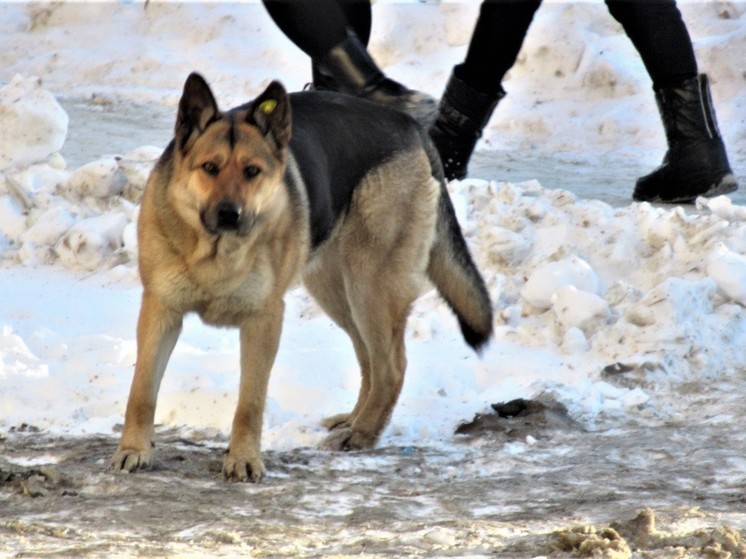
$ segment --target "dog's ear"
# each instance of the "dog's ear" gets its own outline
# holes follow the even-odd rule
[[[186,80],[182,96],[180,100],[175,130],[175,139],[176,145],[184,154],[188,151],[198,136],[213,122],[219,119],[220,115],[216,101],[205,79],[197,73],[191,73]]]
[[[287,146],[291,137],[291,112],[288,94],[282,84],[277,81],[273,81],[262,94],[251,103],[247,117],[247,122],[255,126],[269,139],[274,142],[277,149],[279,150]]]

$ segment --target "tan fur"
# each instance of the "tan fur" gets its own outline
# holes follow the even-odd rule
[[[219,123],[210,127],[183,159],[175,152],[171,165],[159,165],[149,179],[138,222],[139,266],[144,290],[138,326],[138,356],[121,440],[113,462],[120,469],[131,470],[149,466],[151,462],[154,412],[161,377],[179,334],[183,314],[196,311],[207,324],[239,327],[241,347],[241,378],[239,404],[236,412],[230,450],[225,460],[225,473],[230,478],[259,480],[264,472],[260,451],[261,423],[268,380],[279,342],[284,305],[283,294],[297,279],[308,254],[308,238],[297,225],[281,183],[284,166],[269,153],[264,141],[252,127],[245,125],[243,140],[232,153],[220,138],[225,135],[225,126]],[[266,218],[261,227],[249,240],[224,234],[217,240],[206,232],[199,219],[199,209],[219,194],[227,192],[240,195],[247,207],[256,207]],[[241,191],[229,174],[225,183],[209,185],[196,166],[205,159],[221,159],[237,166],[239,162],[259,158],[270,171],[261,185]]]
[[[409,309],[425,284],[438,227],[441,184],[432,177],[431,164],[422,146],[413,146],[410,153],[401,153],[369,172],[355,189],[349,208],[326,241],[311,254],[306,193],[293,191],[284,181],[285,171],[296,172],[286,147],[273,145],[238,113],[235,146],[227,141],[230,119],[223,119],[206,126],[207,116],[195,121],[207,130],[185,133],[186,156],[177,146],[164,155],[149,179],[138,223],[139,267],[144,290],[137,329],[138,354],[121,440],[112,461],[113,469],[129,471],[147,467],[152,463],[153,423],[160,381],[181,329],[183,314],[196,311],[206,323],[240,328],[241,373],[238,404],[233,422],[230,445],[224,461],[224,475],[229,479],[258,481],[265,471],[260,452],[262,421],[268,381],[278,347],[282,325],[285,292],[300,277],[324,310],[350,335],[360,365],[362,381],[358,400],[353,410],[325,422],[332,431],[322,446],[329,449],[372,448],[387,424],[402,387],[406,365],[404,335]],[[244,207],[261,217],[248,235],[208,233],[199,213],[226,197],[239,200]],[[240,173],[249,165],[261,167],[262,173],[257,179],[245,180]],[[216,162],[223,170],[217,178],[204,173],[204,162]],[[441,255],[442,265],[446,269],[448,258]]]

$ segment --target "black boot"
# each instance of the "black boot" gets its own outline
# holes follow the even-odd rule
[[[421,92],[412,90],[384,75],[367,52],[366,48],[355,34],[350,32],[347,38],[329,51],[324,57],[314,62],[313,71],[314,89],[331,90],[357,96],[408,113],[427,128],[433,121],[437,113],[437,105],[433,98]]]
[[[484,127],[487,123],[500,99],[505,96],[505,91],[501,89],[496,95],[492,96],[472,88],[456,76],[456,71],[453,71],[440,102],[438,117],[429,131],[431,137],[440,155],[447,180],[462,179],[466,176],[468,163]]]
[[[718,129],[706,75],[700,75],[672,87],[662,88],[656,92],[656,99],[663,123],[669,148],[660,167],[637,181],[633,196],[634,200],[669,203],[690,203],[700,196],[709,197],[728,193],[737,190],[737,184],[728,162],[726,150]]]

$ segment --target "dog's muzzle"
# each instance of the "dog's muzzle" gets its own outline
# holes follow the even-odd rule
[[[205,228],[208,232],[213,234],[228,233],[235,233],[239,235],[246,235],[252,227],[255,221],[255,217],[252,212],[246,212],[241,205],[232,200],[224,199],[213,206],[201,212],[201,220]]]

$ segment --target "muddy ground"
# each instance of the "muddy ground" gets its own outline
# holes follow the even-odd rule
[[[730,413],[743,402],[738,398],[709,397],[692,404],[702,412],[697,422],[668,421],[657,425],[630,424],[590,433],[567,417],[560,405],[531,404],[487,414],[460,428],[464,433],[437,447],[386,447],[367,452],[333,453],[304,448],[284,452],[264,451],[269,475],[259,484],[233,484],[222,481],[221,459],[226,440],[184,438],[174,430],[159,430],[156,468],[135,474],[114,474],[106,469],[116,445],[116,437],[65,438],[51,436],[26,425],[5,434],[0,442],[0,556],[5,557],[492,557],[588,557],[715,558],[746,557],[746,471],[743,452],[746,437]]]

